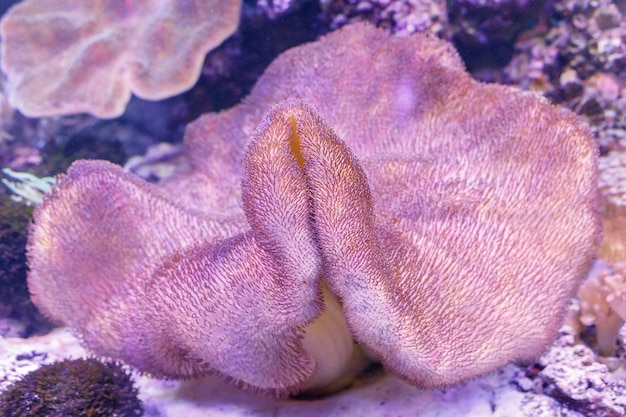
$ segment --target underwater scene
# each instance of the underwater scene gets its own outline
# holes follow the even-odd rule
[[[302,417],[329,416],[379,417],[626,417],[626,0],[0,0],[0,416]]]

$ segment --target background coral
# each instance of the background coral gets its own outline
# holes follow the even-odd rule
[[[292,12],[297,9],[310,0],[256,0],[256,11],[263,14],[269,18],[270,20],[274,20],[283,15]]]
[[[600,158],[599,165],[600,173],[598,183],[600,198],[600,209],[602,214],[603,232],[603,241],[598,255],[600,259],[608,263],[613,263],[626,260],[626,151],[612,151]]]
[[[514,55],[514,45],[519,35],[525,31],[539,24],[546,16],[551,14],[553,0],[453,0],[446,2],[450,20],[447,35],[453,42],[466,63],[470,72],[480,74],[482,71],[505,66]]]
[[[26,206],[11,201],[6,193],[0,193],[0,198],[2,202],[0,205],[0,254],[2,267],[0,270],[0,302],[5,303],[14,300],[22,300],[27,298],[28,294],[26,290],[26,281],[25,248],[28,229],[28,224],[31,218],[32,209]]]
[[[616,353],[618,334],[626,319],[626,262],[619,262],[609,265],[599,261],[594,266],[587,280],[583,283],[578,291],[578,295],[580,302],[580,321],[584,326],[595,326],[596,345],[601,355],[606,356],[612,356]]]
[[[48,365],[44,365],[15,382],[0,394],[0,411],[4,417],[72,416],[81,417],[90,417],[99,416],[122,417],[143,416],[143,404],[137,397],[137,391],[130,376],[120,363],[112,362],[103,362],[94,358],[83,359],[68,359]]]
[[[51,325],[48,320],[44,319],[31,302],[26,283],[26,241],[32,209],[23,204],[19,204],[11,200],[8,195],[0,190],[0,336],[18,336],[27,337],[35,332],[49,329]]]
[[[588,1],[561,0],[554,2],[553,13],[544,16],[543,20],[518,38],[515,45],[515,55],[504,71],[501,81],[544,93],[554,102],[570,108],[586,118],[604,152],[622,148],[625,139],[626,117],[626,36],[625,9],[620,10],[620,3],[609,0]]]
[[[443,36],[447,28],[448,16],[446,9],[446,2],[442,0],[327,0],[320,0],[324,18],[333,30],[350,23],[361,21],[368,21],[378,27],[382,27],[398,33],[407,34],[418,32],[427,32]]]
[[[242,0],[204,0],[182,1],[154,0],[139,2],[129,2],[85,0],[79,3],[70,0],[50,2],[46,0],[27,0],[15,6],[5,14],[0,25],[2,71],[7,75],[6,93],[11,104],[28,116],[40,116],[85,112],[104,118],[115,117],[123,113],[132,92],[142,98],[156,100],[174,95],[190,88],[197,80],[206,53],[218,45],[234,31],[238,23]]]

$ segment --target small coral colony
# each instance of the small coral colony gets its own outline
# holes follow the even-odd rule
[[[203,115],[185,129],[185,168],[157,183],[150,183],[107,161],[89,160],[74,162],[36,209],[28,240],[28,286],[33,302],[46,317],[73,329],[93,354],[113,358],[154,376],[185,379],[211,374],[261,394],[282,397],[303,393],[331,393],[349,386],[370,363],[381,363],[386,371],[422,389],[447,386],[492,372],[510,361],[532,362],[554,341],[570,302],[592,266],[602,244],[603,212],[616,216],[598,196],[598,148],[589,128],[573,113],[533,93],[472,79],[451,43],[418,33],[402,37],[365,23],[353,23],[281,54],[269,67],[243,102],[225,111]],[[236,29],[241,1],[150,1],[122,3],[27,0],[12,8],[2,21],[2,68],[7,76],[6,95],[14,107],[31,116],[87,112],[101,118],[121,115],[131,95],[157,100],[189,89],[199,76],[204,56]],[[596,326],[601,354],[612,355],[624,314],[624,268],[605,265],[581,288],[581,323]],[[55,51],[51,47],[52,38],[65,40]]]

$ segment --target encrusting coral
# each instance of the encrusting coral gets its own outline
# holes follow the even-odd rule
[[[152,375],[182,378],[215,373],[242,387],[277,396],[344,385],[342,372],[354,374],[366,357],[381,362],[387,370],[419,387],[439,387],[482,375],[514,360],[534,360],[555,338],[568,302],[588,269],[599,245],[600,225],[596,198],[597,150],[588,130],[571,112],[552,106],[534,94],[471,80],[450,44],[426,36],[396,37],[365,24],[344,27],[318,41],[283,53],[267,70],[245,102],[223,113],[205,115],[188,127],[185,145],[191,168],[154,186],[107,162],[78,161],[58,181],[58,186],[37,210],[29,239],[29,288],[36,304],[45,314],[74,328],[94,353],[120,359]]]
[[[4,89],[10,103],[27,116],[36,117],[86,112],[102,118],[116,117],[122,114],[132,93],[144,99],[155,100],[166,98],[190,89],[198,79],[205,55],[233,33],[238,25],[242,0],[175,0],[111,1],[83,0],[78,2],[71,0],[26,0],[12,7],[4,16],[0,25],[2,71],[9,77]]]

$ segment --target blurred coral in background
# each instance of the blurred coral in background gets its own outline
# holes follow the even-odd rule
[[[241,0],[187,0],[181,1],[159,0],[130,1],[62,0],[27,0],[13,7],[2,19],[0,25],[2,70],[8,79],[4,89],[10,103],[25,115],[36,117],[86,112],[102,118],[119,117],[124,111],[132,93],[143,99],[158,100],[178,94],[192,87],[198,79],[206,53],[217,46],[234,32],[239,22]]]

